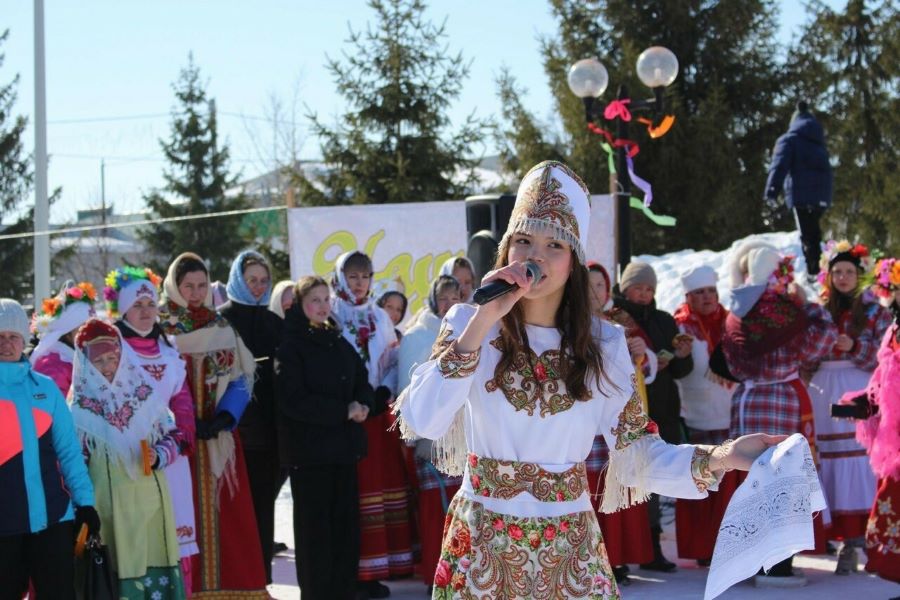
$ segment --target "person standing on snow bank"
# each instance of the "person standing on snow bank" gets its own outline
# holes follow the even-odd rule
[[[832,203],[833,176],[822,126],[809,110],[807,103],[801,100],[797,105],[787,132],[778,138],[775,145],[765,190],[765,201],[772,205],[783,190],[786,207],[793,211],[800,235],[808,273],[811,279],[818,273],[821,238],[820,218]]]

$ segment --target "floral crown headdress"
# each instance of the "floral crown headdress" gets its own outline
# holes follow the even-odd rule
[[[874,264],[874,259],[868,247],[862,244],[851,244],[847,239],[838,241],[832,240],[822,243],[820,260],[819,264],[820,270],[817,276],[818,281],[824,286],[828,275],[835,263],[845,261],[853,263],[865,273],[870,272]]]
[[[864,279],[864,285],[871,288],[875,295],[882,298],[890,298],[897,289],[900,289],[900,259],[894,258],[883,258],[878,260],[874,267],[867,275]]]
[[[116,269],[108,273],[105,279],[106,286],[103,291],[103,295],[106,302],[108,312],[114,316],[118,316],[119,296],[122,289],[135,281],[141,280],[149,281],[157,291],[163,279],[149,268],[125,266]]]
[[[790,284],[794,282],[794,255],[782,255],[775,269],[769,277],[767,284],[767,289],[782,295],[787,293]]]
[[[39,337],[47,332],[52,321],[60,317],[67,307],[79,302],[85,303],[92,308],[97,299],[97,291],[90,282],[80,282],[75,285],[71,285],[62,291],[55,297],[43,299],[40,309],[34,313],[31,325],[31,332]]]

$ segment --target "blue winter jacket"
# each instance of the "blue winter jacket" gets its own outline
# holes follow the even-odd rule
[[[832,171],[821,125],[809,111],[795,114],[787,133],[779,137],[776,143],[766,185],[765,197],[774,201],[783,190],[787,208],[829,208],[832,202]]]
[[[51,379],[33,371],[27,358],[16,363],[0,362],[0,536],[39,532],[54,524],[73,519],[73,506],[94,505],[94,492],[69,409],[59,389]]]

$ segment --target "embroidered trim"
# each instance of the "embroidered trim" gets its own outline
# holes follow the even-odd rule
[[[472,375],[476,370],[480,360],[481,349],[479,348],[472,352],[463,353],[457,350],[456,341],[444,350],[438,358],[438,367],[441,374],[444,378],[464,378]]]
[[[691,474],[695,485],[698,491],[702,493],[706,491],[718,482],[718,477],[710,470],[709,463],[712,453],[712,448],[698,445],[695,448],[691,461]]]
[[[636,388],[636,375],[631,375],[632,394],[619,416],[617,426],[610,431],[616,438],[615,450],[623,450],[635,442],[646,436],[658,434],[658,427],[644,411],[641,400]]]
[[[558,473],[547,471],[535,463],[500,460],[478,456],[470,453],[468,457],[468,478],[476,495],[508,500],[526,492],[543,502],[559,502],[575,500],[584,494],[588,487],[585,464],[581,462],[564,471]]]
[[[533,416],[536,407],[540,404],[540,416],[554,415],[566,411],[574,405],[575,400],[566,393],[561,374],[561,354],[559,350],[547,350],[538,357],[534,351],[529,349],[528,355],[523,351],[519,351],[514,358],[511,369],[505,372],[499,377],[490,378],[484,385],[488,392],[500,390],[516,411],[524,410],[529,416]],[[502,338],[497,337],[489,343],[502,353],[504,349]]]

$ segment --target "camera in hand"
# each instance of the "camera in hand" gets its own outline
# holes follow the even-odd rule
[[[860,420],[866,419],[878,413],[878,406],[870,404],[867,396],[863,394],[852,399],[852,404],[831,404],[830,409],[831,416],[837,418],[844,418]]]

